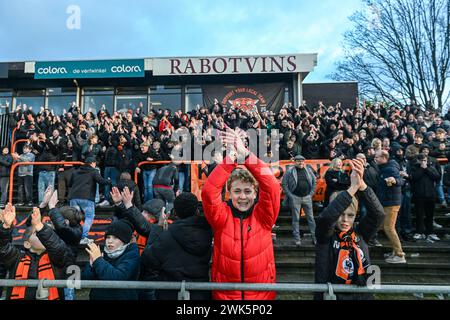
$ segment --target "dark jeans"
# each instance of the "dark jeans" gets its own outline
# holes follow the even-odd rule
[[[417,233],[429,235],[434,233],[433,228],[433,223],[435,204],[436,202],[434,198],[429,199],[425,199],[415,198],[414,201],[415,205],[416,219],[416,231]]]
[[[0,180],[0,189],[1,193],[0,204],[6,204],[8,192],[9,181],[9,177],[1,177]]]
[[[68,202],[67,197],[69,192],[68,185],[70,178],[73,172],[73,168],[71,167],[69,168],[65,168],[65,170],[60,172],[58,172],[58,199],[60,203],[64,203]]]
[[[399,216],[396,223],[396,228],[400,234],[408,234],[412,232],[413,230],[411,218],[411,192],[406,190],[403,194],[402,198],[402,202],[399,214]]]
[[[32,193],[33,185],[33,176],[19,176],[18,179],[18,200],[19,204],[24,202],[29,203],[33,202],[33,197]],[[25,196],[24,198],[24,194],[25,192]]]
[[[116,185],[120,174],[116,167],[105,167],[104,174],[104,178],[106,179],[110,178],[111,181],[114,187]],[[110,202],[112,202],[111,195],[110,196],[111,187],[108,185],[106,185],[104,191],[104,197]]]

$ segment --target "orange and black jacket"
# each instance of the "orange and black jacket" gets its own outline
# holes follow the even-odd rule
[[[49,226],[45,225],[43,229],[36,234],[39,239],[47,250],[42,255],[38,255],[26,250],[20,250],[12,244],[12,232],[13,228],[5,229],[0,224],[0,260],[8,272],[8,278],[13,280],[16,276],[17,270],[20,264],[25,260],[29,261],[28,279],[38,279],[38,274],[39,262],[44,255],[48,254],[53,274],[55,279],[65,279],[64,269],[70,265],[73,260],[71,256],[71,252],[68,247]],[[32,300],[36,299],[36,288],[26,288],[23,299],[28,300]],[[64,294],[63,289],[58,289],[58,295],[60,300],[64,300]],[[8,288],[6,298],[11,299],[12,288]],[[41,266],[42,269],[42,261]]]

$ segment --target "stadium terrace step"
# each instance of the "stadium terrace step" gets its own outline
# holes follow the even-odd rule
[[[278,226],[278,228],[274,229],[274,232],[278,235],[276,236],[285,235],[291,235],[292,233],[292,226],[288,225],[281,225],[283,226]],[[434,230],[437,235],[442,238],[450,234],[450,228],[445,227],[441,229],[436,229]],[[301,224],[300,227],[300,232],[303,234],[309,234],[310,232],[308,226],[306,225]]]

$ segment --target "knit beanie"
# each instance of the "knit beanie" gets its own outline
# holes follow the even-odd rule
[[[196,196],[192,193],[187,192],[183,192],[176,198],[174,202],[174,206],[175,214],[181,219],[187,218],[196,214],[198,209],[198,200]]]
[[[109,236],[107,235],[112,235],[116,237],[121,240],[124,244],[126,244],[130,243],[132,236],[133,232],[133,228],[132,226],[128,221],[124,220],[118,220],[109,225],[105,234],[105,237]]]
[[[161,210],[165,205],[164,201],[160,199],[153,199],[146,202],[145,203],[142,208],[150,214],[158,218],[161,212]]]

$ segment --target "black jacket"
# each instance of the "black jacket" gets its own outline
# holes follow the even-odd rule
[[[148,238],[148,244],[153,244],[154,241],[159,238],[162,231],[161,227],[157,225],[149,223],[144,217],[141,213],[140,209],[135,206],[128,209],[123,208],[121,211],[122,217],[128,220],[133,226],[137,233],[141,236]]]
[[[80,241],[82,237],[82,231],[83,229],[81,225],[73,226],[66,225],[64,221],[65,219],[61,213],[60,208],[55,208],[49,211],[49,216],[55,228],[56,233],[67,245],[71,252],[73,259],[71,264],[76,265],[76,260],[78,253],[78,246]]]
[[[376,193],[377,192],[378,180],[378,168],[376,164],[371,163],[366,166],[364,173],[363,179],[366,184]]]
[[[177,185],[178,177],[178,172],[177,168],[175,164],[170,164],[162,167],[158,169],[155,176],[153,180],[153,185],[175,186]]]
[[[317,242],[316,249],[315,272],[315,283],[326,283],[331,282],[335,268],[333,258],[333,250],[335,250],[335,242],[339,241],[336,234],[336,223],[340,216],[352,203],[352,198],[348,192],[344,191],[337,196],[324,210],[317,219],[316,234]],[[365,257],[370,265],[369,249],[366,243],[372,238],[383,221],[384,215],[383,207],[381,205],[372,189],[369,187],[363,192],[358,192],[357,196],[367,208],[367,213],[355,227],[355,232],[359,238],[359,245]],[[364,294],[337,294],[337,300],[357,300],[370,299],[372,295]],[[316,299],[322,299],[322,293],[315,295]]]
[[[55,279],[65,279],[65,269],[73,262],[73,257],[68,247],[49,226],[44,225],[44,228],[40,231],[36,233],[37,236],[46,249],[46,253],[48,253],[52,267]],[[37,269],[40,256],[27,250],[25,251],[21,251],[12,244],[12,228],[8,229],[4,229],[2,225],[0,225],[0,259],[9,273],[8,279],[14,279],[19,262],[27,254],[31,259],[31,263],[29,271],[28,279],[37,279]],[[30,288],[32,287],[26,289],[25,298],[27,300],[34,300],[36,297],[36,288]],[[59,295],[62,301],[64,298],[64,293],[62,289],[58,289]],[[9,299],[13,288],[8,288],[6,298]]]
[[[420,164],[416,163],[411,169],[411,174],[410,178],[411,186],[411,191],[413,195],[413,199],[436,199],[438,195],[437,194],[436,187],[440,179],[440,175],[437,171],[433,166],[429,166],[425,169],[421,168]]]
[[[158,241],[145,249],[142,256],[143,267],[158,272],[158,281],[180,281],[184,280],[192,282],[209,282],[209,264],[212,252],[212,231],[210,226],[204,217],[193,216],[187,218],[175,221],[167,231],[161,233]],[[177,300],[177,291],[157,290],[157,298],[161,300]],[[211,299],[211,292],[205,292],[193,291],[190,299],[197,300]]]
[[[450,187],[450,164],[448,164],[444,167],[443,174],[443,185],[447,187]]]
[[[105,179],[101,176],[99,171],[89,166],[82,166],[74,171],[69,181],[69,200],[76,199],[81,199],[93,201],[95,200],[96,188],[97,183],[104,185],[111,185],[110,180]]]
[[[38,153],[36,161],[43,162],[59,162],[59,144],[55,144],[55,141],[51,141],[49,138],[45,141],[33,142],[33,147]],[[44,165],[38,167],[39,171],[56,171],[56,165]]]
[[[104,157],[104,166],[107,167],[117,167],[119,163],[119,156],[117,148],[114,146],[109,146],[106,150]]]
[[[154,162],[155,161],[165,161],[170,160],[170,157],[164,152],[160,149],[157,153],[154,149],[150,148],[148,152],[144,154],[139,150],[136,155],[135,158],[136,166],[141,162],[147,161],[147,158],[152,158]],[[154,165],[148,164],[140,167],[143,171],[148,171],[156,169],[160,167],[162,165]]]
[[[350,185],[350,176],[345,172],[333,170],[329,169],[325,174],[326,189],[324,205],[326,206],[328,204],[330,196],[335,192],[338,191],[342,191],[347,189]]]
[[[10,170],[11,166],[13,163],[13,159],[11,155],[9,154],[5,155],[0,155],[0,178],[7,177],[11,176],[10,175]]]

